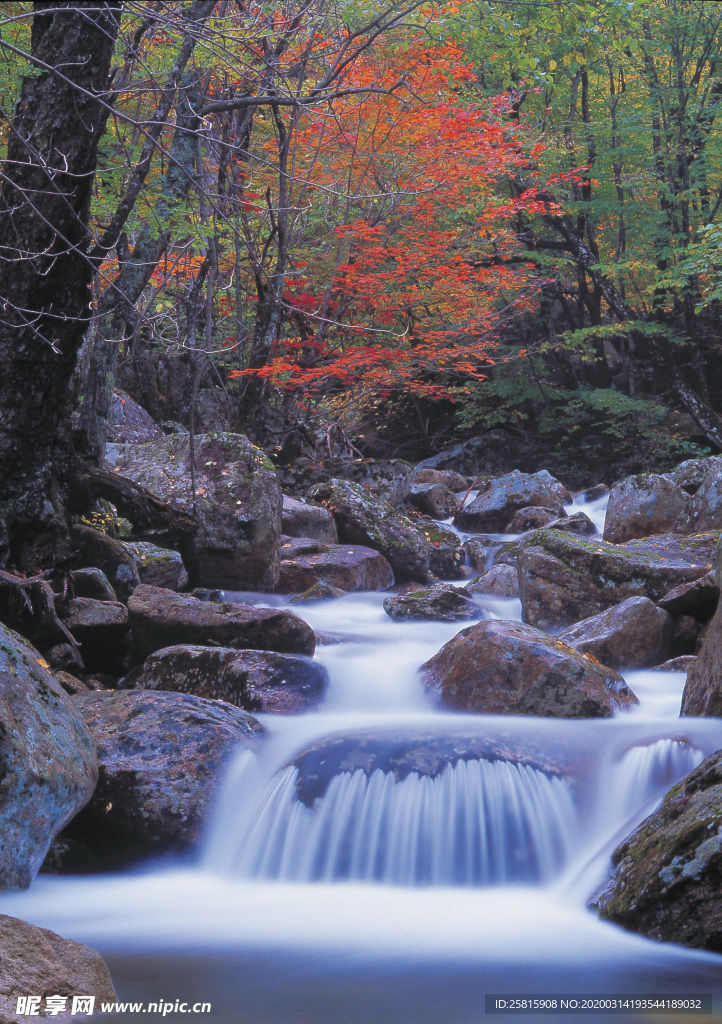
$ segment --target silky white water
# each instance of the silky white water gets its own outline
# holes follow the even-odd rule
[[[600,921],[586,904],[608,875],[610,852],[679,779],[722,743],[722,721],[678,718],[684,674],[637,671],[626,675],[641,704],[613,719],[576,721],[442,713],[430,705],[417,674],[418,667],[466,624],[392,622],[384,612],[382,594],[360,594],[299,609],[327,642],[316,653],[331,675],[327,697],[319,710],[295,717],[259,715],[267,732],[257,755],[244,751],[230,764],[200,854],[193,863],[161,862],[124,875],[78,878],[39,877],[28,892],[0,896],[0,910],[93,945],[105,955],[123,999],[209,999],[215,1008],[209,1020],[223,1024],[463,1024],[482,1020],[485,993],[715,992],[722,990],[722,958],[649,941]],[[299,799],[305,752],[336,741],[373,748],[383,768],[343,767],[343,756],[312,799]],[[518,600],[481,598],[479,616],[519,618]],[[427,748],[442,752],[442,766],[421,774],[408,766]],[[410,764],[386,758],[385,750],[413,753]],[[254,596],[258,604],[287,604],[281,597]],[[490,754],[466,758],[482,745]],[[578,1014],[565,1021],[599,1019]]]

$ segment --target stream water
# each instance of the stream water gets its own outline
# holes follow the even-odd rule
[[[383,594],[367,593],[302,607],[301,613],[327,642],[316,651],[331,676],[328,695],[318,711],[293,717],[259,715],[268,732],[257,756],[244,751],[230,766],[201,850],[195,862],[163,861],[121,875],[77,878],[38,877],[29,891],[0,897],[0,910],[97,947],[110,967],[121,1000],[211,1002],[210,1015],[142,1013],[141,1020],[196,1020],[222,1024],[465,1024],[486,1020],[597,1022],[601,1015],[582,1012],[514,1015],[485,1013],[486,995],[607,996],[712,994],[714,1012],[705,1015],[603,1014],[601,1019],[618,1022],[660,1019],[722,1021],[722,957],[649,941],[601,921],[586,905],[607,876],[611,851],[673,784],[722,743],[722,720],[678,718],[684,674],[634,671],[625,676],[641,703],[613,719],[576,721],[442,713],[430,707],[417,675],[418,667],[466,624],[392,622],[382,610]],[[341,736],[398,744],[494,742],[515,752],[509,760],[453,759],[436,777],[356,770],[338,773],[312,807],[297,799],[295,756],[322,740]],[[520,618],[518,600],[480,597],[479,617]],[[602,523],[604,499],[582,508]],[[288,599],[253,594],[254,602],[282,606]],[[112,1019],[137,1022],[139,1014],[119,1013]],[[545,766],[540,749],[564,771]]]

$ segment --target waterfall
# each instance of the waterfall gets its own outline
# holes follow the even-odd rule
[[[704,758],[703,753],[680,740],[665,738],[649,744],[636,745],[627,751],[613,770],[614,812],[621,822],[642,811],[653,802],[661,798],[672,785],[693,770]]]
[[[361,769],[333,777],[324,796],[308,808],[296,796],[297,769],[289,766],[277,775],[263,804],[248,827],[233,859],[236,873],[249,878],[304,882],[345,880],[407,885],[483,885],[543,881],[561,871],[573,846],[577,817],[570,782],[526,765],[498,760],[461,760],[432,777],[415,774],[397,782],[393,774],[377,770],[368,775]]]

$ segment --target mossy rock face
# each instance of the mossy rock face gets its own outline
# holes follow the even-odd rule
[[[459,537],[453,530],[436,522],[428,520],[418,520],[417,526],[427,543],[430,573],[444,580],[464,579],[465,575],[465,559],[466,553]]]
[[[597,905],[602,917],[654,939],[722,953],[722,750],[709,757],[683,780],[669,791],[661,807],[644,821],[614,853],[612,878],[598,899]]]
[[[604,540],[614,543],[621,543],[628,540],[660,534],[675,529],[683,520],[691,500],[689,494],[667,476],[643,474],[629,477],[614,485],[611,491],[605,519]]]
[[[16,633],[0,624],[0,829],[3,841],[0,850],[0,889],[26,888],[37,873],[53,839],[63,826],[91,797],[97,778],[97,764],[93,739],[72,699],[65,693],[38,652]]]
[[[637,699],[619,674],[537,629],[512,621],[492,620],[463,629],[421,668],[422,677],[432,697],[445,709],[490,714],[516,714],[568,718],[610,717],[618,710],[632,706]]]
[[[282,495],[274,469],[266,455],[243,435],[224,432],[197,435],[195,439],[195,494],[191,493],[190,436],[186,434],[170,435],[145,445],[127,445],[119,450],[115,465],[122,474],[176,507],[189,511],[195,506],[199,529],[196,541],[200,562],[200,581],[202,586],[267,591],[273,590],[278,581]]]
[[[126,548],[136,560],[136,564],[141,582],[150,585],[180,591],[188,584],[188,576],[183,564],[181,556],[177,551],[161,547],[150,542],[123,542]]]
[[[622,546],[584,538],[566,532],[545,529],[535,531],[520,542],[517,554],[523,621],[544,629],[568,626],[630,598],[640,596],[656,601],[678,585],[704,576],[709,570],[709,563],[696,561],[700,553],[709,555],[708,540],[702,545],[692,545],[692,556],[684,557],[681,547],[667,543],[667,537],[651,537]]]

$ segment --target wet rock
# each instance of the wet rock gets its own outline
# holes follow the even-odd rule
[[[141,583],[135,557],[122,543],[94,529],[83,526],[74,526],[71,531],[71,541],[74,552],[73,561],[78,568],[98,568],[103,572],[121,601],[126,601],[135,588]]]
[[[688,672],[696,660],[696,655],[683,655],[671,659],[657,666],[654,666],[654,671],[681,671]]]
[[[532,446],[505,430],[499,429],[487,432],[426,459],[416,465],[417,470],[426,469],[451,470],[467,476],[476,478],[482,475],[501,474],[508,472],[511,466],[534,467],[538,464],[538,454]]]
[[[211,700],[221,700],[251,712],[295,714],[307,711],[322,701],[329,677],[323,666],[305,656],[262,651],[180,645],[155,652],[145,661],[141,673],[134,681],[134,689],[188,693]]]
[[[308,537],[282,537],[281,552],[281,560],[291,560],[298,556],[311,554],[328,553],[330,546]]]
[[[722,717],[722,601],[718,606],[712,619],[705,627],[698,656],[694,664],[689,670],[682,699],[681,716],[705,716]],[[722,540],[716,557],[715,579],[718,585],[722,584]]]
[[[633,597],[600,613],[579,622],[558,634],[558,639],[584,654],[590,655],[611,668],[621,670],[647,667],[663,661],[669,656],[673,625],[672,616],[645,597]]]
[[[630,477],[614,485],[611,491],[607,508],[603,535],[605,542],[618,543],[637,538],[664,533],[673,530],[683,517],[690,501],[689,495],[668,477],[652,474],[643,474]]]
[[[519,597],[518,577],[517,570],[511,566],[500,564],[494,566],[484,573],[474,579],[466,586],[466,590],[473,594],[486,594],[505,597]]]
[[[256,649],[313,655],[315,648],[314,633],[306,622],[287,610],[221,602],[201,602],[192,597],[141,584],[133,594],[128,604],[134,652],[142,660],[158,650],[180,644],[217,645],[242,649]]]
[[[72,646],[68,643],[63,644],[56,644],[43,650],[43,654],[51,669],[56,675],[59,671],[84,673],[85,665],[78,646]]]
[[[557,518],[565,514],[563,503],[544,481],[533,475],[516,471],[492,480],[477,498],[458,512],[454,520],[455,525],[463,530],[500,532],[505,530],[518,510],[532,506],[547,509]]]
[[[180,693],[133,691],[113,691],[78,695],[72,702],[82,714],[98,747],[99,782],[90,802],[73,820],[62,836],[82,843],[104,868],[112,868],[153,853],[187,849],[198,844],[205,820],[230,755],[241,746],[254,749],[262,727],[251,715],[229,704]]]
[[[129,627],[129,615],[126,606],[121,603],[82,597],[77,597],[66,602],[57,601],[58,616],[80,645],[80,652],[87,671],[112,671],[119,666],[124,652],[123,643]]]
[[[573,756],[558,749],[550,752],[543,744],[531,738],[521,744],[510,737],[492,737],[450,732],[418,733],[400,735],[386,729],[383,733],[363,731],[325,739],[306,749],[290,763],[299,770],[295,789],[299,801],[310,808],[325,795],[330,782],[340,773],[363,771],[367,777],[378,771],[392,775],[398,783],[412,774],[433,779],[439,776],[449,765],[454,766],[462,761],[483,760],[503,760],[525,765],[555,776],[566,776]]]
[[[464,543],[464,548],[471,564],[475,569],[482,572],[486,570],[487,566],[487,552],[490,547],[498,549],[500,546],[499,541],[489,537],[481,536],[468,538]]]
[[[320,580],[301,594],[294,596],[291,600],[291,604],[301,604],[310,603],[321,600],[336,599],[346,595],[346,591],[330,584],[323,580]]]
[[[656,601],[676,585],[707,575],[708,566],[672,556],[662,540],[657,550],[654,546],[654,538],[647,538],[646,547],[635,547],[636,541],[624,546],[586,539],[564,532],[545,529],[536,531],[520,542],[518,549],[518,566],[523,618],[525,622],[546,629],[569,625],[602,611],[631,597],[640,596]]]
[[[194,504],[199,525],[196,545],[200,561],[200,582],[202,586],[271,591],[278,580],[282,496],[273,466],[263,452],[242,435],[229,433],[198,434],[195,439],[196,487],[195,497],[189,494],[190,466],[190,435],[170,435],[143,446],[127,446],[121,453],[117,465],[122,474],[176,507],[187,510]]]
[[[692,615],[700,622],[704,622],[711,618],[716,609],[719,598],[720,591],[714,572],[710,571],[703,577],[688,583],[684,583],[670,591],[657,601],[658,605],[674,615]]]
[[[93,740],[74,702],[63,690],[38,652],[16,633],[0,624],[0,830],[2,837],[0,856],[0,889],[26,888],[35,876],[54,837],[68,820],[90,799],[97,779],[97,765]]]
[[[617,672],[587,658],[572,648],[535,628],[514,622],[493,619],[464,629],[421,667],[422,678],[433,698],[445,709],[491,714],[512,714],[575,718],[606,717],[637,702],[634,695]]]
[[[161,547],[149,542],[124,542],[124,546],[135,558],[139,576],[142,583],[178,591],[182,590],[188,583],[188,576],[183,564],[181,556],[177,551]]]
[[[661,807],[644,821],[614,852],[612,878],[598,899],[598,909],[604,918],[654,939],[722,953],[722,894],[720,888],[722,869],[722,751],[717,751],[668,792]]]
[[[347,592],[385,590],[394,583],[394,574],[388,562],[379,552],[367,547],[350,545],[330,545],[326,552],[313,555],[302,555],[292,559],[282,561],[278,589],[279,593],[302,593],[322,581]]]
[[[37,927],[17,918],[0,915],[0,1020],[5,1024],[22,1024],[29,1020],[67,1020],[71,1009],[74,995],[94,995],[96,1010],[102,1001],[114,1002],[117,998],[107,967],[99,953],[86,945],[62,937],[47,929]],[[67,1015],[47,1016],[44,997],[40,1007],[40,1013],[33,1016],[17,1014],[18,995],[56,995],[67,998]]]
[[[108,441],[112,443],[121,443],[144,444],[163,436],[163,432],[146,411],[125,393],[114,392],[108,431]]]
[[[714,456],[708,458],[688,460],[677,466],[672,472],[665,475],[689,494],[694,495],[699,489],[708,477],[715,478],[722,470],[722,456]]]
[[[312,505],[283,494],[282,527],[283,533],[289,537],[304,538],[312,538],[324,544],[338,544],[338,535],[334,519],[330,512],[325,507],[318,505]]]
[[[592,520],[584,513],[580,511],[570,516],[565,516],[550,523],[549,528],[573,533],[583,536],[590,536],[594,535],[598,532],[596,527]]]
[[[531,506],[530,507],[519,509],[514,515],[504,532],[512,534],[519,534],[543,527],[556,522],[558,517],[548,509]]]
[[[436,483],[418,483],[411,486],[407,499],[410,504],[424,514],[436,520],[446,519],[454,515],[458,509],[459,499],[456,494],[444,485]]]
[[[72,596],[88,598],[100,601],[116,602],[118,598],[105,573],[100,568],[87,568],[70,571],[69,575],[72,588]]]
[[[405,620],[459,621],[479,617],[481,612],[473,597],[462,588],[455,587],[449,584],[440,584],[424,590],[417,590],[389,597],[384,600],[384,610],[392,619]]]
[[[696,653],[699,638],[702,626],[693,616],[683,615],[675,620],[670,651],[670,655],[687,655]]]
[[[425,538],[427,545],[430,572],[442,580],[452,580],[465,578],[465,551],[458,535],[451,529],[435,522],[425,521],[418,524],[418,528]]]
[[[681,528],[682,532],[691,533],[706,531],[720,531],[722,527],[722,458],[709,459],[709,464],[701,484],[690,500]]]
[[[573,503],[573,497],[567,487],[546,470],[542,470],[531,474],[547,485],[560,499],[565,505]]]
[[[375,498],[360,485],[344,480],[335,480],[316,488],[313,493],[314,498],[324,502],[333,514],[337,524],[341,543],[364,546],[379,551],[387,560],[397,578],[426,581],[429,574],[429,561],[425,539],[408,518],[383,499]]]
[[[602,483],[599,483],[587,489],[584,493],[584,497],[585,501],[590,502],[594,501],[610,492],[610,488],[606,485]]]
[[[439,484],[456,493],[466,492],[469,482],[466,478],[460,474],[450,470],[423,469],[418,467],[413,471],[412,480],[412,484]]]

